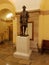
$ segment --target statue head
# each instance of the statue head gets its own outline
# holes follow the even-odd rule
[[[21,8],[23,8],[23,11],[25,11],[26,7],[25,5]]]

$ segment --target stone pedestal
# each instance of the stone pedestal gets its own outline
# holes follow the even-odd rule
[[[30,48],[30,41],[29,36],[17,36],[16,43],[16,53],[15,51],[14,56],[16,56],[18,58],[29,59],[31,53]]]

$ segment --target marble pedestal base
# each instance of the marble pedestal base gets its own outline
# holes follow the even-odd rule
[[[30,57],[31,52],[30,49],[30,41],[29,36],[17,36],[16,43],[16,52],[14,54],[15,57],[18,58],[29,59]]]

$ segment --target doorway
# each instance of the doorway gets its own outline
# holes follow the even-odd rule
[[[13,41],[13,25],[12,23],[9,27],[9,41]]]
[[[13,14],[10,10],[6,9],[2,9],[0,12],[0,24],[3,24],[1,25],[0,26],[1,30],[0,28],[1,32],[0,30],[1,34],[3,33],[4,35],[3,36],[4,40],[3,38],[2,41],[7,40],[12,42],[13,40],[13,21],[12,20]],[[3,15],[3,13],[4,13],[4,14]],[[1,20],[2,20],[2,21],[1,22]]]

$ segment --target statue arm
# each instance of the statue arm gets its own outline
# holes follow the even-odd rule
[[[20,23],[22,23],[22,15],[20,15]]]
[[[26,16],[27,19],[26,20],[28,24],[29,13],[27,11]]]
[[[27,11],[27,18],[29,18],[29,13]]]

